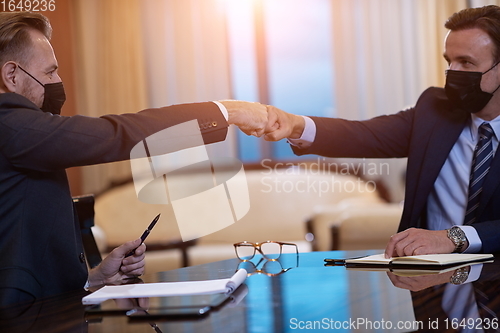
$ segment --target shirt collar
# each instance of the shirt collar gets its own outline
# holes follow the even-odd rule
[[[492,128],[494,132],[494,137],[498,139],[498,135],[500,135],[500,116],[498,116],[492,120],[490,121],[486,121],[480,118],[474,114],[471,114],[471,122],[470,126],[471,132],[471,137],[474,143],[478,141],[478,132],[479,126],[483,123],[489,123]]]

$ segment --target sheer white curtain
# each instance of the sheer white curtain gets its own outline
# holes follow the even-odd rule
[[[451,14],[466,7],[466,1],[430,0],[333,0],[332,5],[333,38],[334,90],[336,104],[333,115],[341,118],[361,120],[384,114],[391,114],[414,104],[420,95],[428,86],[443,86],[446,64],[442,57],[444,38],[446,34],[444,23]],[[374,161],[390,166],[379,170],[391,170],[372,177],[382,179],[389,189],[393,201],[402,200],[404,196],[402,182],[402,176],[406,166],[406,159],[384,159]],[[371,159],[361,163],[374,163]]]
[[[141,14],[143,30],[144,50],[147,71],[149,100],[152,106],[163,106],[169,104],[199,102],[214,99],[230,98],[229,66],[225,11],[223,2],[219,0],[151,0],[141,2]]]
[[[157,107],[180,103],[207,101],[231,98],[229,76],[229,66],[224,13],[219,0],[75,0],[73,7],[77,47],[78,107],[80,114],[95,116],[112,113],[136,112],[149,107]],[[129,161],[83,168],[83,192],[98,192],[107,187],[111,181],[121,180],[130,176]],[[227,156],[236,153],[232,131],[226,142],[209,147],[209,153]]]
[[[141,2],[141,14],[143,30],[144,53],[146,64],[148,99],[151,106],[156,107],[181,103],[188,103],[227,99],[232,98],[231,90],[229,50],[226,27],[225,2],[221,0],[151,0]],[[227,139],[223,142],[207,146],[209,155],[237,157],[235,129],[231,127]]]
[[[98,116],[106,114],[136,112],[147,107],[146,83],[145,76],[140,22],[138,15],[142,4],[136,0],[75,0],[72,4],[75,27],[76,53],[77,101],[78,113],[90,116]],[[86,167],[82,168],[82,190],[86,193],[96,193],[103,189],[112,181],[126,178],[130,173],[129,161],[110,164]]]
[[[454,12],[466,7],[466,1],[421,0],[417,1],[407,0],[334,0],[332,8],[333,34],[333,48],[336,106],[336,116],[351,119],[365,119],[382,114],[393,113],[416,102],[419,95],[427,86],[443,86],[445,63],[442,59],[443,43],[446,31],[443,25],[447,18]]]

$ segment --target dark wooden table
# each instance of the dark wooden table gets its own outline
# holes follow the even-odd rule
[[[41,300],[29,306],[15,306],[1,311],[0,332],[155,332],[277,332],[294,332],[298,331],[317,332],[332,330],[348,332],[397,332],[428,331],[434,327],[440,332],[453,331],[468,324],[459,318],[454,318],[443,305],[443,299],[450,300],[443,296],[443,288],[456,288],[450,284],[444,284],[453,272],[423,277],[402,277],[383,271],[369,271],[349,270],[341,266],[332,267],[324,266],[323,258],[343,258],[376,253],[381,251],[343,252],[336,251],[304,253],[299,255],[298,262],[295,254],[284,254],[279,263],[258,262],[258,258],[253,258],[257,271],[248,277],[239,292],[240,299],[225,304],[204,316],[189,319],[157,318],[153,321],[134,321],[125,316],[89,316],[81,302],[86,292],[77,292]],[[495,262],[483,265],[479,279],[467,286],[469,292],[466,298],[452,298],[455,304],[467,303],[478,309],[479,316],[471,326],[475,329],[481,326],[498,327],[497,317],[500,310],[500,266]],[[195,266],[144,276],[144,282],[190,281],[231,277],[241,263],[236,258],[204,265]],[[250,271],[255,269],[247,265]]]

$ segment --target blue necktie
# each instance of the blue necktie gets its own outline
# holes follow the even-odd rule
[[[476,221],[476,211],[479,205],[480,197],[482,190],[484,180],[490,168],[491,162],[493,158],[492,139],[494,132],[490,125],[484,122],[479,128],[479,141],[474,151],[469,186],[468,203],[464,221],[464,225],[470,225]]]

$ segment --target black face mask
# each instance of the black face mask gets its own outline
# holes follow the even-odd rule
[[[43,84],[32,75],[25,70],[20,66],[18,67],[27,74],[37,82],[44,87],[44,99],[43,104],[41,108],[42,111],[47,112],[58,115],[61,113],[61,109],[66,99],[64,87],[62,82]]]
[[[446,71],[446,77],[445,92],[453,108],[463,110],[472,113],[476,113],[482,110],[488,103],[500,86],[495,89],[492,93],[482,91],[480,85],[482,76],[499,64],[499,62],[483,73],[481,72],[476,72],[449,70]]]

